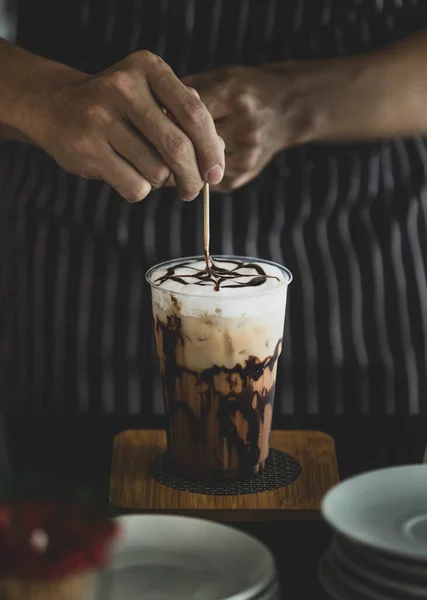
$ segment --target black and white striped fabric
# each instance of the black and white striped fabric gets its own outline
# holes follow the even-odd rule
[[[282,152],[256,182],[230,195],[214,197],[212,204],[212,248],[215,253],[235,253],[272,259],[289,267],[295,276],[290,291],[283,357],[280,361],[276,411],[283,414],[413,414],[425,411],[427,386],[427,145],[425,139],[399,140],[378,144],[348,145],[311,145]],[[69,176],[41,151],[15,143],[0,144],[0,346],[3,389],[2,400],[10,410],[28,413],[105,413],[149,415],[162,412],[162,397],[152,335],[150,291],[143,278],[147,268],[160,260],[199,253],[202,247],[202,203],[181,204],[172,190],[157,192],[139,205],[127,205],[109,186]],[[260,64],[284,59],[338,56],[374,49],[427,26],[427,0],[119,0],[20,0],[17,42],[32,51],[94,73],[142,47],[161,55],[180,76],[227,63]]]

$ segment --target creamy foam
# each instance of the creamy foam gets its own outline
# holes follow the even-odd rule
[[[225,279],[217,289],[215,282],[210,280],[200,280],[200,274],[206,267],[205,259],[182,259],[162,265],[150,272],[148,278],[152,288],[153,301],[161,310],[168,312],[179,306],[179,311],[182,315],[191,316],[215,315],[227,318],[235,318],[255,316],[266,312],[283,311],[286,302],[287,286],[291,280],[291,275],[273,264],[252,259],[227,257],[227,259],[213,258],[214,264],[230,272],[236,271],[236,266],[238,262],[238,277],[231,279]],[[173,277],[167,276],[173,268]]]

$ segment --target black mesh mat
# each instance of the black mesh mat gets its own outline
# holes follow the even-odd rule
[[[301,465],[293,456],[281,451],[272,449],[266,462],[265,469],[260,473],[249,478],[238,481],[222,482],[200,481],[188,480],[176,473],[167,453],[162,454],[156,458],[151,467],[151,475],[158,482],[168,487],[183,491],[207,495],[227,496],[259,493],[274,490],[290,484],[298,478],[301,472]]]

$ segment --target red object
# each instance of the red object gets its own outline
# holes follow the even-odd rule
[[[96,511],[85,505],[62,502],[49,502],[22,500],[12,506],[0,507],[0,577],[18,577],[30,579],[62,577],[86,570],[90,570],[104,566],[108,558],[108,544],[118,534],[116,524],[110,520],[98,517]]]

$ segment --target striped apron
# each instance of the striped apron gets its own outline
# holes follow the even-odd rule
[[[295,275],[290,289],[283,354],[279,366],[275,411],[281,415],[416,414],[426,410],[427,374],[427,144],[423,138],[368,144],[311,144],[282,152],[253,183],[231,194],[212,196],[212,252],[263,257],[286,265]],[[125,204],[110,186],[65,174],[43,151],[17,143],[2,142],[0,148],[0,399],[6,410],[26,414],[135,414],[147,416],[163,412],[159,371],[153,343],[149,286],[144,281],[145,270],[160,260],[200,253],[203,241],[202,202],[182,203],[173,190],[160,190],[138,205]],[[427,27],[427,0],[107,0],[19,0],[17,42],[25,48],[93,74],[140,48],[147,48],[163,57],[180,76],[227,64],[257,65],[272,61],[342,56],[371,50]]]

